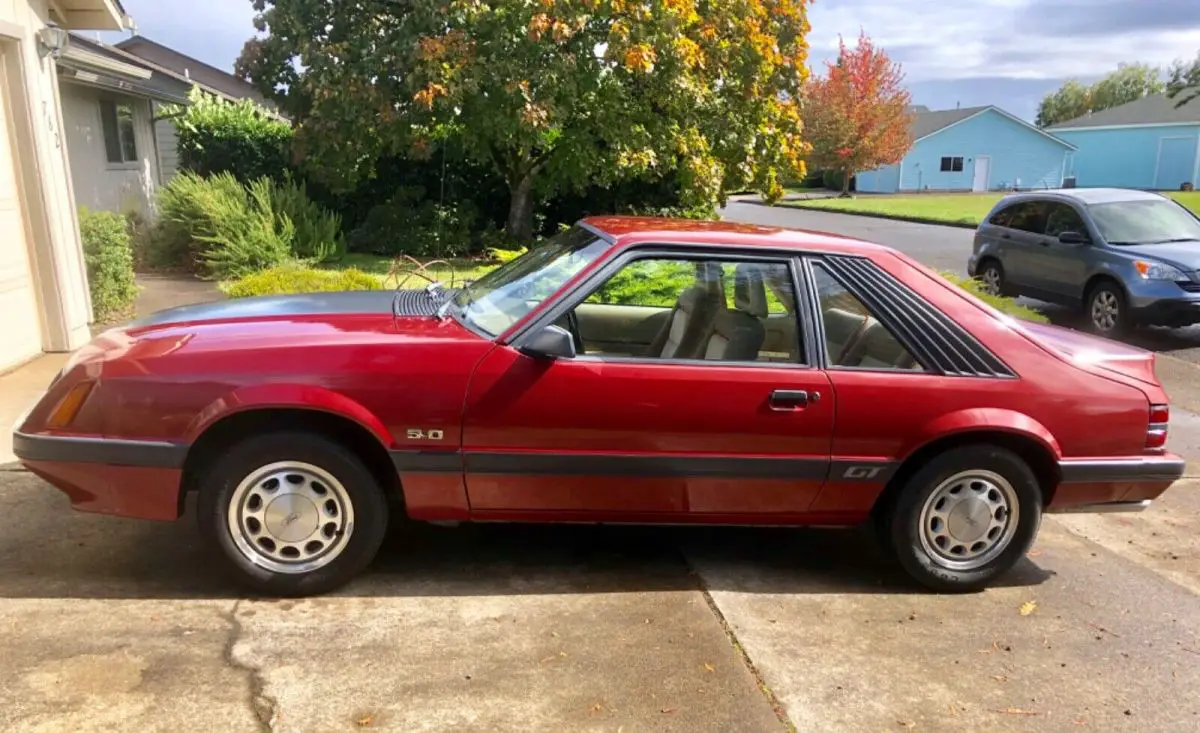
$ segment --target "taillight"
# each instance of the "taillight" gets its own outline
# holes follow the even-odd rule
[[[1163,448],[1167,440],[1169,416],[1169,407],[1165,404],[1150,405],[1149,421],[1146,442],[1146,448]]]

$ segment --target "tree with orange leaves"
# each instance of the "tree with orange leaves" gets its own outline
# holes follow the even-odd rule
[[[827,75],[812,80],[805,91],[803,109],[806,136],[813,147],[810,163],[816,167],[842,172],[843,181],[842,196],[847,196],[851,178],[858,172],[899,163],[912,145],[910,95],[902,85],[904,77],[899,65],[893,61],[862,32],[855,48],[850,48],[840,39],[837,62],[827,63]]]

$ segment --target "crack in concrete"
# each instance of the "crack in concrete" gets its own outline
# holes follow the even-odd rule
[[[783,728],[790,733],[797,733],[797,727],[788,716],[784,706],[766,682],[746,651],[737,638],[736,634],[711,595],[707,586],[699,572],[688,561],[685,554],[684,558],[710,610],[716,618],[735,652],[754,679],[759,690],[769,704]]]
[[[241,639],[244,630],[237,613],[244,599],[239,599],[233,605],[231,609],[220,614],[229,623],[230,631],[223,652],[223,658],[228,666],[245,674],[248,682],[248,707],[255,717],[260,730],[269,733],[274,730],[278,715],[278,700],[265,693],[265,681],[260,668],[240,661],[235,657],[234,648]]]

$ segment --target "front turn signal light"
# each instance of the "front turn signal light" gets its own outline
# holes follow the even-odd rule
[[[85,381],[75,385],[59,401],[49,415],[46,422],[46,427],[54,429],[61,429],[70,425],[89,396],[94,386],[94,381]]]

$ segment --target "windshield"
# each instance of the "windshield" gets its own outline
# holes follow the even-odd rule
[[[1154,244],[1195,240],[1200,240],[1200,221],[1181,206],[1166,200],[1142,200],[1089,205],[1094,222],[1105,240],[1114,245]]]
[[[585,228],[573,227],[550,238],[519,257],[496,268],[455,295],[451,305],[466,323],[492,336],[502,333],[534,309],[545,299],[561,288],[564,283],[601,255],[610,244]]]

